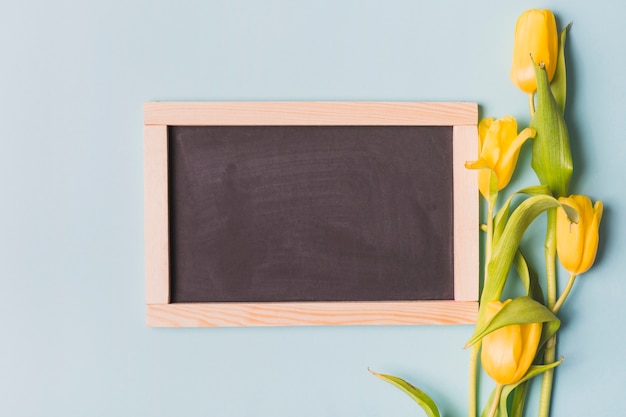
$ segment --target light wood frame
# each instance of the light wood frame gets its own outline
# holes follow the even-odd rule
[[[477,159],[477,107],[476,103],[367,102],[148,102],[144,107],[145,237],[147,325],[155,327],[273,326],[312,325],[401,325],[424,324],[459,324],[475,322],[478,308],[478,197],[476,172],[465,169],[465,161]],[[454,238],[454,301],[336,302],[210,303],[170,303],[169,286],[168,163],[167,126],[252,125],[322,125],[389,126],[393,125],[428,126],[453,126]]]

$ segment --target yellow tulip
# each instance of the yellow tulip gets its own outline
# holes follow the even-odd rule
[[[523,91],[530,94],[536,92],[537,86],[534,67],[534,63],[545,66],[550,82],[553,77],[556,69],[558,56],[558,36],[555,18],[552,12],[548,10],[540,10],[532,9],[524,12],[518,19],[515,31],[513,54],[513,61],[510,76],[514,84]]]
[[[598,231],[603,211],[603,205],[601,201],[597,201],[593,207],[589,198],[581,195],[573,195],[559,198],[560,203],[575,209],[578,213],[578,222],[571,222],[562,206],[557,209],[557,222],[556,229],[557,251],[561,264],[573,275],[583,274],[593,265],[596,255],[599,237]]]
[[[465,163],[468,169],[479,169],[479,190],[488,201],[489,197],[491,171],[497,176],[497,189],[500,190],[507,186],[515,169],[521,147],[526,140],[535,135],[535,130],[526,127],[521,133],[517,134],[517,121],[511,116],[506,116],[500,119],[486,118],[479,123],[479,148],[480,155],[478,161]]]
[[[500,385],[513,384],[519,381],[527,372],[535,357],[541,336],[542,323],[531,323],[505,326],[485,336],[482,340],[481,360],[483,367],[489,376]],[[485,311],[486,320],[490,320],[506,304],[512,300],[508,300],[503,303],[498,301],[489,302]]]

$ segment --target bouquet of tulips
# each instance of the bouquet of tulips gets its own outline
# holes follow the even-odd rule
[[[479,373],[478,356],[483,369],[495,382],[495,387],[480,416],[517,417],[523,415],[528,382],[539,375],[542,379],[538,417],[549,416],[554,369],[563,361],[556,358],[555,348],[560,321],[556,315],[568,296],[577,276],[587,271],[594,262],[598,245],[598,231],[603,209],[601,200],[593,204],[588,196],[567,194],[573,169],[567,126],[563,117],[566,99],[566,68],[564,50],[568,26],[558,33],[554,14],[548,10],[528,10],[519,17],[516,27],[511,78],[514,84],[528,95],[531,119],[530,126],[519,131],[516,120],[509,115],[499,119],[485,118],[479,122],[479,160],[466,163],[466,168],[478,170],[479,191],[486,201],[486,223],[480,226],[485,235],[484,281],[475,331],[465,347],[470,348],[470,378],[468,416],[475,417],[479,411],[476,388]],[[545,274],[542,278],[531,265],[520,246],[520,242],[528,226],[542,213],[546,213]],[[515,169],[521,147],[530,138],[532,143],[532,165],[540,184],[521,189],[503,198],[501,192],[508,184]],[[408,393],[430,417],[440,416],[437,406],[427,394],[402,379],[389,375],[373,373]],[[524,293],[516,298],[503,300],[503,291],[509,275],[522,281]],[[569,274],[569,281],[560,294],[557,288],[557,255],[562,266]],[[509,274],[512,268],[517,274]]]

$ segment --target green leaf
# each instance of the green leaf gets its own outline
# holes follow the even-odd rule
[[[553,94],[562,114],[564,113],[566,102],[566,66],[564,50],[567,36],[567,32],[571,26],[570,22],[561,32],[559,36],[559,46],[556,70],[550,86]]]
[[[411,397],[425,412],[428,417],[440,417],[439,411],[434,401],[424,392],[402,379],[394,376],[384,374],[380,374],[368,369],[370,373],[379,378],[390,383],[403,391]]]
[[[522,417],[523,415],[524,405],[526,397],[528,386],[528,381],[518,384],[512,391],[513,396],[512,398],[510,410],[510,417]]]
[[[481,413],[481,417],[489,417],[489,413],[494,400],[494,397],[496,393],[496,389],[494,388],[491,393]],[[499,409],[494,417],[502,417],[500,414]]]
[[[529,296],[540,303],[544,304],[544,295],[536,272],[528,262],[526,258],[520,249],[518,249],[514,261],[514,266],[516,271],[526,290],[528,296]]]
[[[515,384],[507,385],[503,387],[495,417],[520,417],[522,416],[527,389],[527,382],[534,377],[542,373],[559,365],[564,360],[560,360],[547,365],[531,366],[523,378]],[[487,417],[493,403],[496,390],[495,388],[491,393],[487,402],[481,414],[481,417]],[[508,402],[508,398],[513,392],[513,398],[509,411]]]
[[[531,165],[538,177],[541,184],[549,186],[554,197],[566,196],[573,170],[573,166],[567,127],[560,108],[551,92],[545,68],[534,66],[537,80],[537,104],[535,113],[531,121],[530,126],[535,129],[536,133],[532,143],[532,156]]]
[[[498,211],[494,219],[494,229],[493,244],[496,244],[502,233],[506,224],[506,220],[508,219],[510,208],[513,198],[521,194],[525,194],[530,196],[539,195],[551,195],[549,187],[542,185],[534,186],[523,188],[512,194],[509,197]]]
[[[558,330],[560,326],[560,323],[550,322],[545,322],[543,326],[542,334],[539,345],[540,348],[544,346],[547,342]]]
[[[494,171],[490,169],[490,173],[489,194],[489,198],[488,203],[489,203],[491,207],[495,207],[496,201],[497,203],[498,191],[498,180],[496,175]]]
[[[556,329],[560,326],[560,321],[547,307],[527,296],[521,296],[504,305],[500,311],[493,316],[493,318],[476,329],[473,336],[466,344],[466,348],[476,343],[488,334],[503,327],[516,324],[524,324],[553,322],[557,324]]]
[[[579,221],[579,213],[577,208],[570,205],[566,203],[561,203],[560,207],[564,210],[568,217],[570,221],[577,224]]]
[[[509,395],[519,387],[526,384],[527,381],[540,374],[559,365],[563,360],[560,360],[547,365],[531,366],[523,378],[515,384],[507,385],[503,389],[500,399],[499,410],[501,416],[508,417],[507,405]],[[511,414],[511,417],[518,416],[523,409],[523,404],[516,404],[515,397],[511,409],[515,412]]]
[[[507,222],[501,237],[493,248],[492,256],[487,268],[487,277],[481,297],[481,306],[479,312],[477,325],[481,324],[484,320],[485,305],[490,301],[499,300],[501,296],[512,262],[519,246],[519,243],[525,231],[532,221],[540,214],[548,209],[560,206],[558,202],[554,197],[543,195],[536,195],[530,197],[521,203],[513,212]]]

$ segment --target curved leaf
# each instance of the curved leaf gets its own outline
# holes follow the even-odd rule
[[[528,388],[528,380],[517,385],[512,391],[513,396],[511,401],[510,412],[510,417],[523,417],[524,404],[526,399]]]
[[[521,239],[525,231],[532,221],[541,213],[551,208],[559,206],[558,202],[555,198],[545,195],[534,195],[522,202],[513,212],[507,222],[501,237],[493,249],[492,256],[487,268],[487,279],[485,283],[481,297],[481,305],[478,317],[477,325],[481,324],[484,320],[485,308],[487,302],[500,299],[511,265],[518,248]]]
[[[522,251],[518,249],[514,261],[514,267],[526,290],[528,296],[543,304],[544,300],[543,292],[536,272],[528,262]]]
[[[481,413],[481,417],[489,417],[489,413],[494,400],[495,392],[496,394],[496,389],[494,388],[491,393]],[[498,408],[494,417],[502,417],[500,413]]]
[[[390,383],[403,391],[408,395],[422,407],[428,417],[440,417],[439,411],[434,401],[424,392],[402,379],[394,376],[384,374],[380,374],[368,369],[370,373],[379,378]]]
[[[545,323],[555,323],[555,330],[560,326],[560,321],[548,308],[527,296],[521,296],[504,305],[500,311],[494,315],[492,319],[481,326],[476,328],[475,332],[471,339],[466,344],[466,348],[476,343],[488,334],[503,327],[516,324]],[[542,341],[544,336],[542,333]]]
[[[531,366],[526,374],[520,381],[515,384],[508,385],[504,387],[500,399],[499,409],[500,415],[508,417],[507,402],[508,404],[508,396],[520,386],[525,383],[532,378],[550,369],[554,368],[564,361],[562,359],[553,363],[546,365]],[[523,408],[523,403],[522,405],[516,404],[518,405],[513,405],[517,408],[515,414],[520,413],[520,407]]]
[[[539,345],[540,349],[544,346],[551,337],[556,334],[560,326],[560,322],[544,322],[542,333]]]
[[[499,404],[495,416],[498,417],[518,417],[522,415],[523,409],[523,404],[525,400],[527,387],[527,382],[534,377],[561,364],[564,360],[560,360],[547,365],[531,366],[525,376],[517,383],[504,386],[499,400]],[[494,397],[496,390],[494,388],[480,417],[488,417],[488,413],[493,403]],[[508,397],[514,392],[514,397],[509,411],[508,402]]]
[[[559,36],[559,45],[556,70],[550,85],[552,92],[558,105],[562,113],[564,112],[566,101],[566,67],[564,50],[567,36],[567,32],[571,26],[571,21],[561,32]]]
[[[494,234],[493,241],[495,245],[500,237],[506,224],[506,220],[508,219],[511,203],[514,197],[521,194],[525,194],[530,196],[539,195],[551,195],[549,187],[541,185],[524,188],[512,193],[498,211],[494,219]]]

